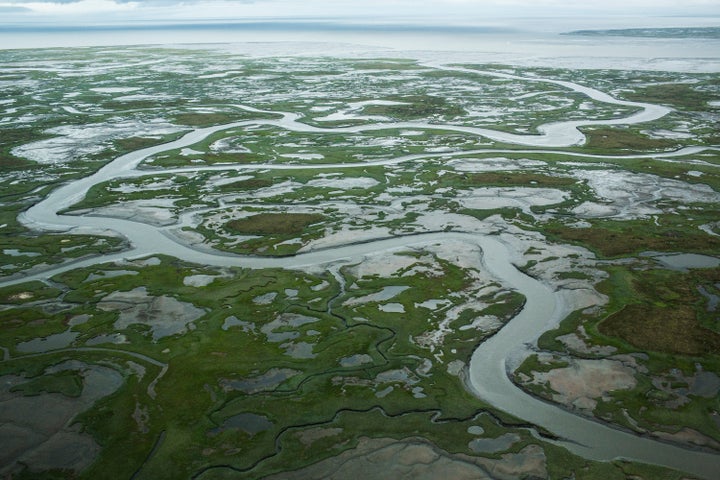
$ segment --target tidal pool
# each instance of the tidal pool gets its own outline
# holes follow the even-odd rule
[[[246,333],[255,333],[256,328],[254,323],[241,320],[234,316],[231,316],[226,318],[221,328],[224,331],[228,331],[232,327],[241,327],[242,331]]]
[[[683,270],[701,268],[715,268],[720,266],[720,259],[712,256],[689,253],[669,254],[665,255],[654,252],[643,252],[641,256],[650,256],[659,262],[667,268],[674,270]]]
[[[252,394],[264,391],[274,390],[278,386],[286,380],[302,373],[301,371],[287,368],[273,368],[259,376],[242,380],[225,380],[220,383],[226,388],[243,392],[248,394]]]
[[[99,335],[88,340],[86,343],[87,346],[94,346],[104,344],[114,344],[118,345],[121,344],[128,343],[127,337],[125,335],[118,333],[114,333],[112,334],[105,334]]]
[[[508,450],[511,446],[519,441],[521,439],[517,434],[509,433],[496,438],[477,438],[471,441],[468,446],[473,451],[477,453],[494,453]]]
[[[231,417],[225,420],[221,426],[211,430],[209,434],[214,435],[219,434],[227,430],[240,430],[252,436],[259,433],[270,429],[275,425],[264,416],[251,413],[243,413]]]
[[[37,338],[17,344],[16,348],[19,352],[26,353],[42,353],[54,350],[65,348],[71,345],[74,340],[78,337],[79,333],[68,330],[67,331],[60,333],[47,336],[48,337]]]
[[[378,308],[382,311],[386,313],[405,313],[405,309],[403,305],[399,303],[390,303],[388,304],[380,305]]]
[[[383,302],[391,299],[410,288],[407,286],[387,286],[380,291],[375,293],[347,300],[344,304],[346,306],[352,306],[372,302]]]
[[[339,362],[342,367],[354,367],[369,363],[373,361],[371,356],[367,354],[357,354],[349,357],[342,358]]]

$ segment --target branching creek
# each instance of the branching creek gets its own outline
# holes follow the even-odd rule
[[[494,236],[454,232],[430,233],[394,237],[312,251],[285,258],[269,258],[200,250],[181,243],[162,228],[127,220],[93,216],[70,216],[57,213],[82,200],[91,187],[105,181],[161,173],[178,173],[220,170],[299,169],[334,170],[359,167],[363,163],[290,165],[240,165],[147,170],[137,169],[141,162],[152,155],[192,145],[221,130],[261,125],[274,126],[295,132],[316,133],[358,133],[403,128],[443,130],[472,134],[501,142],[538,148],[533,153],[560,153],[564,155],[602,159],[609,157],[553,150],[582,144],[585,139],[578,126],[625,125],[656,120],[671,112],[667,107],[619,100],[603,92],[570,82],[519,76],[433,64],[428,66],[444,70],[525,81],[549,83],[608,104],[634,107],[639,110],[627,117],[617,119],[554,122],[539,126],[536,134],[523,135],[459,125],[445,125],[420,122],[381,123],[349,127],[319,128],[300,123],[298,114],[262,111],[246,106],[237,106],[247,112],[280,114],[283,118],[248,120],[195,130],[172,142],[139,150],[120,156],[91,175],[62,186],[20,215],[19,220],[29,228],[46,231],[64,231],[102,234],[110,229],[127,238],[132,246],[124,252],[73,261],[39,272],[16,276],[0,283],[4,286],[35,280],[44,280],[61,272],[102,263],[161,254],[208,266],[236,266],[253,269],[274,268],[301,269],[306,266],[325,265],[330,271],[337,262],[360,261],[368,254],[455,240],[480,246],[483,265],[494,277],[526,297],[525,307],[497,333],[479,345],[472,356],[469,368],[468,386],[481,399],[496,408],[546,430],[559,439],[556,443],[583,457],[601,461],[624,459],[674,468],[707,479],[715,478],[720,470],[720,455],[685,448],[645,437],[580,416],[527,394],[513,383],[508,375],[528,353],[540,335],[558,324],[569,312],[560,295],[549,286],[520,272],[512,262],[520,255]],[[420,154],[373,161],[367,165],[389,165],[432,157],[451,158],[476,153],[501,153],[498,149],[436,154]],[[698,147],[660,154],[634,155],[612,159],[648,157],[668,159],[705,150]]]
[[[525,423],[507,423],[490,411],[480,410],[466,418],[441,418],[443,412],[436,409],[414,410],[393,414],[388,413],[383,407],[376,405],[365,409],[341,409],[335,412],[332,417],[322,421],[300,425],[289,426],[282,429],[275,438],[275,452],[257,460],[252,464],[244,468],[239,468],[228,465],[211,465],[200,470],[193,475],[192,479],[201,478],[203,474],[215,470],[229,470],[241,473],[251,472],[261,464],[277,455],[282,449],[282,438],[290,431],[316,427],[323,427],[334,423],[344,414],[378,412],[388,419],[405,417],[411,415],[427,415],[432,414],[431,423],[438,423],[462,422],[475,420],[482,416],[488,416],[498,425],[509,428],[522,428],[534,430],[534,425]]]

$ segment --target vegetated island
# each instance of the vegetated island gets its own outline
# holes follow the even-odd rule
[[[641,28],[619,29],[595,30],[580,30],[563,33],[562,35],[601,36],[645,37],[648,38],[720,38],[720,27],[682,27],[678,28]]]

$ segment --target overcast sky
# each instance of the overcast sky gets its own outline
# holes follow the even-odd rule
[[[0,0],[0,24],[7,23],[40,21],[61,22],[114,22],[130,20],[137,21],[222,20],[268,17],[292,18],[297,17],[355,17],[369,16],[399,21],[409,17],[431,19],[438,22],[448,19],[472,21],[502,16],[575,15],[634,15],[657,16],[673,15],[696,16],[720,16],[720,0],[604,0],[600,1],[534,0],[208,0],[61,0],[43,1],[29,0]]]

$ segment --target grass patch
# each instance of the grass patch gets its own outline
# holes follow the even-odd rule
[[[273,185],[272,181],[268,179],[258,178],[253,178],[222,185],[219,187],[219,191],[226,192],[245,191],[268,187]]]
[[[325,218],[321,215],[316,214],[286,213],[282,214],[276,213],[263,213],[249,217],[230,221],[226,224],[226,228],[234,233],[258,235],[290,235],[302,233],[309,225],[320,222]]]
[[[70,397],[79,397],[83,389],[83,381],[77,371],[63,371],[53,374],[44,375],[34,378],[29,381],[11,388],[10,392],[19,392],[26,396],[36,396],[45,393],[58,393]]]
[[[138,150],[161,144],[169,141],[174,138],[171,136],[167,136],[161,139],[146,137],[132,137],[115,140],[113,143],[116,149],[120,152],[129,152]]]
[[[387,98],[392,101],[401,102],[403,104],[393,105],[368,105],[363,108],[363,114],[372,115],[388,116],[400,119],[423,119],[436,116],[451,117],[461,116],[466,114],[465,109],[458,105],[449,102],[443,97],[428,95],[411,95],[409,96],[400,96]]]
[[[557,278],[562,280],[565,279],[569,279],[588,280],[592,278],[591,276],[587,274],[582,272],[572,271],[566,272],[559,272],[556,276]]]
[[[15,169],[23,167],[33,166],[33,162],[8,154],[0,152],[0,169]]]
[[[0,303],[7,304],[21,304],[33,301],[55,298],[61,293],[59,289],[49,286],[39,281],[30,282],[6,287],[0,289]]]
[[[656,139],[645,136],[627,129],[609,128],[599,128],[601,129],[584,130],[585,135],[587,136],[586,147],[591,149],[606,150],[628,150],[632,151],[665,150],[677,146],[677,142],[666,139]]]
[[[685,110],[698,111],[704,111],[709,109],[709,102],[720,98],[716,95],[710,93],[697,90],[693,85],[687,84],[662,84],[658,85],[653,85],[640,89],[633,93],[626,93],[625,97],[633,101],[653,103],[666,105]]]
[[[231,122],[235,119],[233,116],[223,113],[182,113],[174,116],[173,122],[178,124],[190,126],[210,126],[220,124],[225,124]]]

